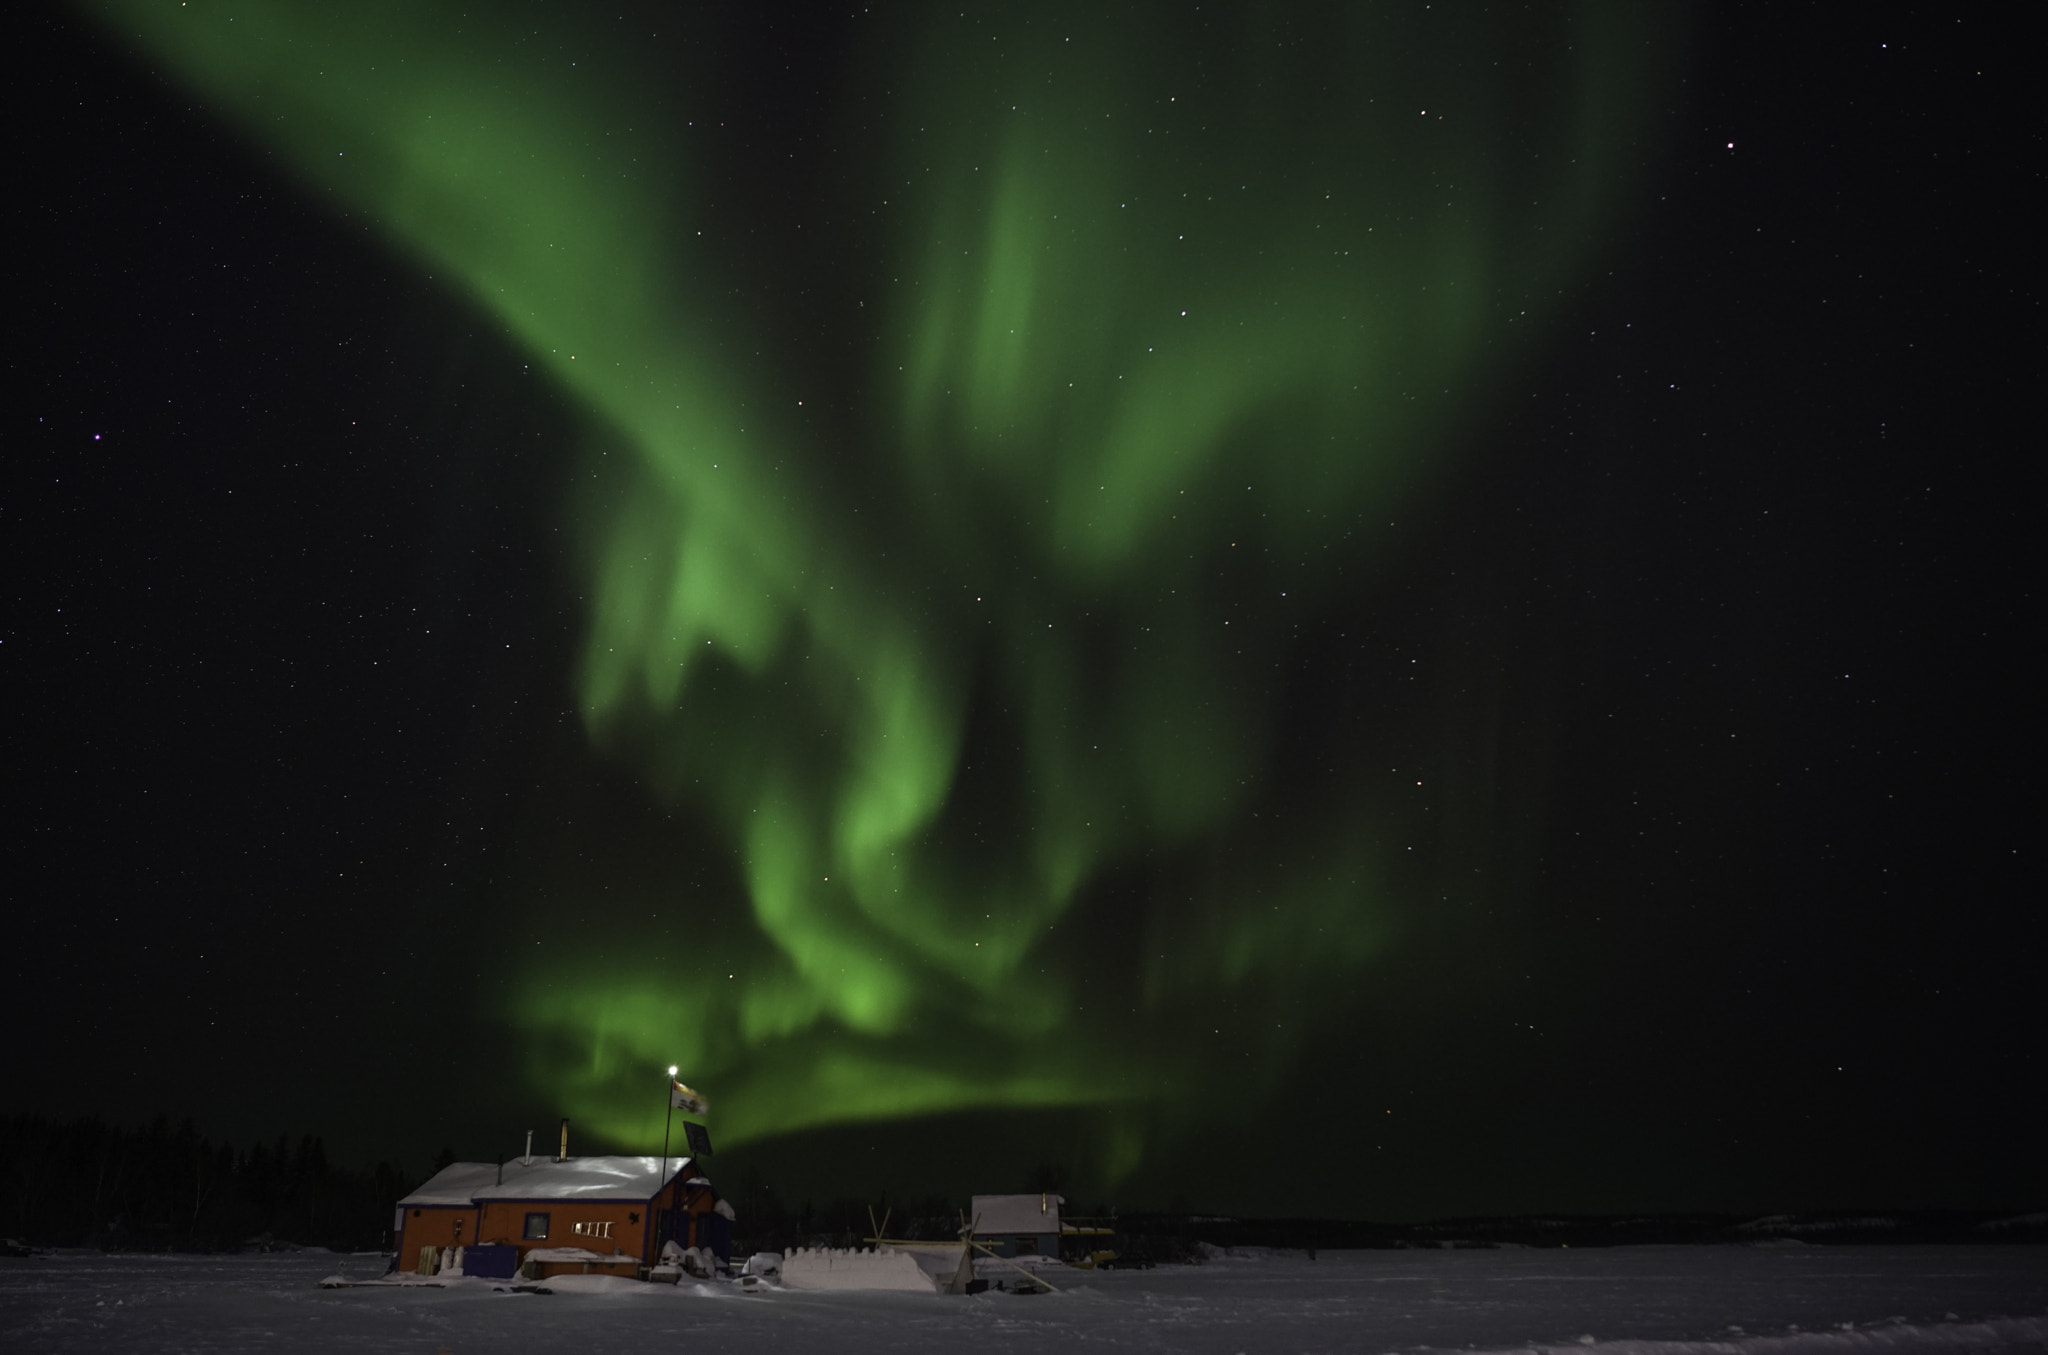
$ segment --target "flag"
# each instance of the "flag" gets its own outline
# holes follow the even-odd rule
[[[685,1110],[691,1113],[702,1115],[708,1113],[708,1103],[702,1095],[678,1081],[672,1081],[671,1100],[671,1107]]]

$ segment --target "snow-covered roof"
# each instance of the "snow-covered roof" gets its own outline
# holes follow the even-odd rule
[[[449,1165],[399,1203],[406,1206],[467,1206],[489,1200],[575,1200],[650,1201],[664,1182],[692,1166],[689,1158],[669,1158],[667,1176],[663,1176],[658,1156],[583,1156],[562,1161],[538,1158],[529,1164],[517,1158],[503,1163],[503,1184],[498,1183],[498,1163],[457,1163]]]
[[[978,1235],[1055,1233],[1060,1230],[1059,1210],[1065,1199],[1058,1194],[1035,1193],[1014,1195],[977,1195],[973,1197],[970,1215]]]

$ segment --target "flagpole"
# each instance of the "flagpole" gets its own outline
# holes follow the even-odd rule
[[[664,1136],[660,1174],[657,1184],[657,1198],[662,1190],[667,1189],[666,1168],[674,1103],[673,1083],[678,1070],[677,1066],[671,1066],[668,1071],[668,1086],[664,1088],[665,1112]],[[669,1210],[673,1213],[673,1200]]]

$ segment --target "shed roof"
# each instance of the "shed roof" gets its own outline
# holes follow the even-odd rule
[[[977,1195],[972,1198],[971,1216],[978,1235],[1057,1233],[1060,1229],[1059,1210],[1065,1199],[1058,1194],[1034,1193],[1013,1195]]]
[[[490,1200],[600,1200],[644,1202],[651,1199],[665,1182],[693,1166],[688,1158],[669,1158],[667,1176],[663,1176],[659,1157],[614,1155],[524,1162],[516,1158],[503,1164],[503,1184],[498,1181],[499,1166],[495,1163],[451,1163],[399,1203],[408,1206],[468,1206]]]

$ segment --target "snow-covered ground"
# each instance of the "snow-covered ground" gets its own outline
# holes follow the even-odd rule
[[[2048,1251],[2034,1246],[1790,1248],[1647,1247],[1588,1250],[1276,1253],[1136,1272],[1046,1272],[1065,1292],[1035,1296],[770,1291],[747,1296],[725,1283],[660,1287],[596,1276],[554,1280],[550,1296],[494,1292],[489,1281],[458,1281],[447,1288],[317,1288],[325,1275],[378,1276],[383,1258],[312,1253],[240,1257],[113,1256],[82,1252],[0,1261],[0,1349],[9,1352],[449,1352],[636,1352],[663,1349],[781,1352],[984,1351],[1389,1352],[1440,1349],[1593,1351],[1598,1355],[1775,1355],[1875,1351],[2048,1351]]]

